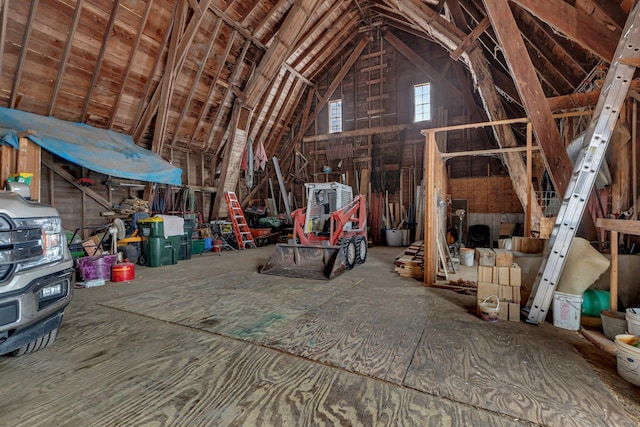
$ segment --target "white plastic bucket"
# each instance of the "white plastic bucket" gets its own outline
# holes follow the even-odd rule
[[[554,292],[553,309],[553,322],[554,326],[574,331],[580,330],[580,320],[582,300],[582,296],[578,295],[568,294],[560,292]]]
[[[500,306],[500,302],[498,297],[494,295],[491,295],[479,303],[480,313],[480,319],[491,322],[497,322],[499,317]]]
[[[386,232],[386,240],[387,246],[402,246],[403,244],[403,235],[402,230],[391,229],[387,229]]]
[[[639,339],[635,335],[616,335],[614,345],[616,350],[617,366],[618,373],[623,379],[636,385],[640,385],[640,349],[629,344]]]
[[[466,248],[461,248],[460,251],[460,260],[462,265],[469,266],[473,266],[475,250],[474,249]]]
[[[633,335],[640,336],[640,308],[630,308],[626,310],[626,315],[625,317],[627,321],[628,332]]]

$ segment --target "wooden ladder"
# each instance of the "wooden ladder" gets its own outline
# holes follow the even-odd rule
[[[236,195],[233,191],[227,191],[225,194],[225,198],[228,206],[228,210],[231,218],[233,229],[237,244],[239,249],[252,248],[256,248],[257,247],[254,241],[251,233]]]

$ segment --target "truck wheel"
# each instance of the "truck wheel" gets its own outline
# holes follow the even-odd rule
[[[47,334],[16,350],[12,352],[8,353],[8,355],[16,357],[25,355],[45,348],[50,345],[54,342],[58,331],[58,327]]]
[[[356,242],[357,258],[357,263],[359,264],[363,264],[366,260],[368,248],[368,243],[365,237],[363,236],[359,236],[355,238]]]
[[[138,263],[139,254],[138,251],[135,246],[131,245],[124,245],[117,248],[117,252],[122,254],[123,260],[128,259],[129,261],[130,262],[135,264]]]
[[[356,263],[357,259],[357,254],[356,245],[354,239],[350,239],[345,242],[346,246],[345,248],[346,254],[346,266],[347,270],[351,270]]]

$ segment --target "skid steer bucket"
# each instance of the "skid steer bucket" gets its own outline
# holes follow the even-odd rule
[[[346,257],[343,249],[339,246],[325,246],[286,244],[277,244],[274,252],[263,267],[260,272],[266,274],[290,277],[320,280],[330,280],[344,273],[347,269]]]

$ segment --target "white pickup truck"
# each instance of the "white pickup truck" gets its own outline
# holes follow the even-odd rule
[[[0,355],[20,356],[42,349],[53,343],[61,324],[65,308],[71,300],[75,283],[75,274],[60,216],[55,208],[26,200],[22,195],[29,197],[28,187],[23,186],[20,193],[0,190]]]

